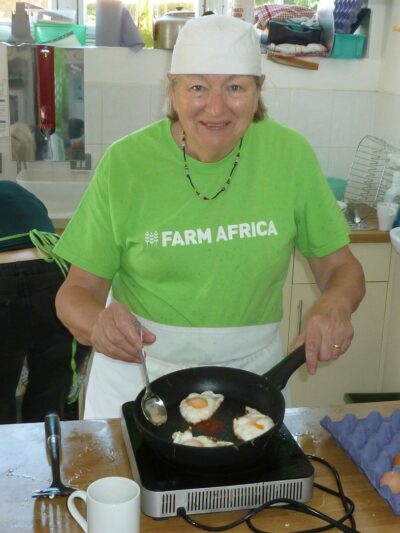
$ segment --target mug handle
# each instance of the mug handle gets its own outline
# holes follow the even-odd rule
[[[87,522],[83,516],[81,515],[76,506],[74,500],[75,498],[79,498],[83,500],[86,504],[87,495],[85,491],[81,490],[77,490],[70,494],[67,501],[67,506],[69,511],[72,516],[77,522],[82,529],[83,529],[84,533],[88,533],[88,529]]]

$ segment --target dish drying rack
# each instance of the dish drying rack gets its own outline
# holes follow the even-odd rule
[[[353,229],[360,229],[364,230],[376,227],[365,220],[369,217],[379,201],[383,201],[386,191],[391,187],[393,179],[393,174],[396,169],[396,165],[392,156],[396,156],[400,159],[400,149],[393,146],[378,137],[367,135],[359,143],[352,163],[347,178],[348,183],[344,198],[347,205],[345,213],[349,226]],[[400,169],[397,162],[397,171]]]

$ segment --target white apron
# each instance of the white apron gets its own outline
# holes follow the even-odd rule
[[[248,370],[257,374],[263,374],[281,359],[283,352],[278,330],[279,323],[264,325],[227,328],[205,328],[177,327],[155,323],[135,314],[144,327],[156,335],[156,342],[152,345],[146,346],[147,366],[150,381],[171,372],[184,368],[199,366],[225,366]],[[123,403],[134,400],[145,384],[142,368],[141,364],[118,361],[97,352],[94,355],[89,377],[85,400],[84,419],[111,418],[119,418],[121,414],[121,407]]]

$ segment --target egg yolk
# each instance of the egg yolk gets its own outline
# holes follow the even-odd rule
[[[264,429],[264,425],[263,423],[256,420],[251,420],[251,425],[252,425],[258,429],[262,430]]]
[[[206,399],[199,397],[195,397],[197,398],[192,398],[187,400],[187,404],[195,409],[204,409],[208,404],[207,400],[204,400]]]

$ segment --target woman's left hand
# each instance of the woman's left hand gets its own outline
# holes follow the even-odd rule
[[[318,300],[313,306],[310,311],[304,328],[296,340],[294,348],[304,344],[305,348],[308,372],[312,375],[316,373],[318,361],[327,361],[336,359],[348,349],[352,341],[354,333],[349,314],[339,307],[327,306],[324,301]]]
[[[364,275],[361,265],[351,252],[348,245],[328,255],[320,258],[312,258],[308,260],[318,285],[321,291],[321,296],[313,305],[309,311],[305,325],[295,342],[294,349],[304,343],[306,354],[307,367],[310,374],[315,374],[319,361],[327,361],[336,359],[348,349],[353,339],[354,331],[350,321],[352,314],[357,308],[365,293],[365,284]]]

